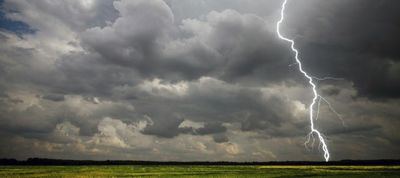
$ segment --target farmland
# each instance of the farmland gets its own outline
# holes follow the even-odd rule
[[[117,165],[109,166],[101,165],[103,166],[0,166],[0,177],[194,177],[205,177],[226,178],[233,177],[237,178],[248,177],[277,177],[281,178],[286,177],[352,177],[357,178],[374,177],[400,177],[400,166],[225,166],[200,166],[191,165],[169,166],[165,165],[159,166]]]

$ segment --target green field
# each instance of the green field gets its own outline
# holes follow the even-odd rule
[[[391,178],[400,177],[400,166],[0,166],[0,177],[228,177],[226,178],[233,177],[237,178],[248,177],[277,177],[281,178],[288,177],[341,177],[345,178],[352,177],[362,178],[371,177],[389,177]]]

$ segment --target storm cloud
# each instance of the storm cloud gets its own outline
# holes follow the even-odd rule
[[[280,40],[276,35],[275,24],[279,16],[280,0],[269,1],[263,0],[186,0],[153,0],[81,1],[75,0],[54,2],[44,1],[7,0],[0,1],[2,10],[0,33],[0,157],[14,157],[20,159],[35,157],[74,159],[137,159],[142,160],[221,161],[321,160],[318,149],[306,150],[303,143],[308,132],[308,107],[312,94],[306,81],[298,71],[288,44]],[[398,2],[386,0],[342,0],[332,1],[310,0],[289,1],[286,19],[282,27],[283,32],[295,40],[306,70],[314,77],[337,77],[343,79],[318,81],[318,89],[343,117],[345,124],[322,101],[317,126],[326,135],[333,159],[373,159],[400,158],[400,138],[396,132],[400,127],[400,54],[397,49],[400,33]]]

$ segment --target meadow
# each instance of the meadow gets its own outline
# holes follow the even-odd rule
[[[187,165],[183,166],[148,166],[126,165],[116,165],[112,166],[0,166],[0,177],[79,177],[83,178],[88,177],[168,177],[185,177],[194,178],[199,177],[222,178],[242,178],[249,177],[253,178],[270,177],[282,178],[289,177],[312,177],[316,178],[321,177],[365,178],[377,178],[381,177],[390,178],[396,178],[400,177],[400,166],[191,166]]]

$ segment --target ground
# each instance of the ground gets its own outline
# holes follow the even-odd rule
[[[254,178],[259,177],[277,177],[281,178],[288,177],[336,177],[351,178],[355,177],[360,178],[375,177],[396,178],[400,177],[400,166],[141,166],[133,165],[131,166],[125,165],[123,166],[0,166],[0,177],[194,177],[205,177],[226,178],[233,177],[237,178],[248,177]]]

